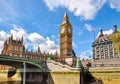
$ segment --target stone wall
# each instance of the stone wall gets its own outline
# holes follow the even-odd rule
[[[120,67],[120,58],[115,58],[113,59],[108,59],[94,60],[95,59],[82,60],[81,62],[84,67],[86,67],[86,64],[91,63],[91,67]]]
[[[104,59],[100,60],[95,60],[93,64],[95,64],[92,66],[99,67],[120,67],[120,58],[116,58],[112,59],[106,59],[108,60]]]
[[[80,71],[80,68],[75,67],[71,67],[66,64],[63,64],[59,62],[56,62],[52,60],[48,60],[46,61],[47,65],[46,70],[47,72],[52,71],[59,71],[57,72],[62,71],[64,72],[65,71]]]
[[[109,69],[105,68],[94,68],[96,69],[93,68],[91,69],[89,69],[89,71],[84,73],[84,75],[88,76],[84,78],[86,78],[85,81],[86,82],[88,83],[84,83],[87,84],[88,84],[89,81],[90,84],[120,84],[120,68],[107,68]]]
[[[54,84],[80,84],[80,72],[51,72],[51,76],[54,82]]]

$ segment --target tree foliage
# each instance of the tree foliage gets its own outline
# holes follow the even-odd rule
[[[117,32],[111,35],[110,38],[112,40],[112,44],[114,48],[115,47],[118,53],[119,56],[120,54],[120,31],[117,31]]]

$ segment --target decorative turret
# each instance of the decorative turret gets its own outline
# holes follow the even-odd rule
[[[25,52],[25,46],[23,44],[23,52]]]
[[[56,49],[55,56],[58,56],[58,53]]]
[[[40,55],[41,53],[41,51],[39,46],[37,51]]]
[[[113,34],[116,33],[117,33],[117,25],[114,25],[114,29]]]
[[[7,39],[4,43],[4,49],[7,44]]]
[[[44,50],[44,55],[46,55],[46,52]]]
[[[23,36],[21,39],[21,43],[23,44]]]
[[[99,37],[100,37],[104,36],[103,31],[104,30],[100,29],[100,33]]]
[[[13,35],[11,35],[11,42],[13,39]]]

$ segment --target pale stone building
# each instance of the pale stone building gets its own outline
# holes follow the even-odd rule
[[[100,30],[100,34],[99,35],[93,43],[92,45],[93,49],[93,59],[81,60],[83,61],[81,61],[84,67],[86,67],[86,66],[89,62],[91,65],[91,67],[120,67],[120,58],[118,54],[116,49],[115,48],[112,43],[112,40],[110,38],[111,35],[115,34],[118,30],[117,31],[117,27],[115,24],[113,33],[109,35],[105,34],[104,34],[102,29]]]
[[[111,35],[103,34],[103,30],[101,28],[100,33],[100,35],[98,37],[95,41],[95,43],[94,41],[92,45],[93,49],[93,59],[95,60],[108,59],[118,58],[118,54],[116,50],[112,44],[112,42],[110,38]],[[111,34],[115,34],[117,31],[117,27],[115,24],[114,28],[114,32]]]

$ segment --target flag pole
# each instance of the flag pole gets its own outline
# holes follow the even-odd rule
[[[94,29],[92,30],[93,34],[93,42],[95,42],[95,30]]]
[[[95,30],[94,32],[94,43],[95,41]]]

